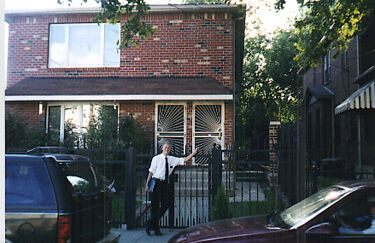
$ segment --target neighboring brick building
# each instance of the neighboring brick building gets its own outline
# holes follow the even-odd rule
[[[168,140],[173,144],[177,153],[187,152],[185,148],[197,146],[208,149],[213,142],[223,145],[234,143],[234,99],[236,82],[240,82],[243,51],[244,25],[244,14],[239,6],[231,5],[171,5],[169,6],[153,6],[144,20],[158,31],[150,38],[141,41],[139,47],[131,47],[117,52],[115,44],[119,35],[119,25],[95,25],[89,21],[99,9],[89,9],[6,12],[6,19],[9,24],[8,78],[6,94],[6,109],[24,117],[30,126],[38,127],[59,131],[61,141],[63,138],[64,121],[71,121],[78,127],[77,132],[83,134],[97,107],[104,105],[117,108],[119,116],[133,115],[150,134],[155,145],[163,140]]]
[[[350,42],[347,50],[334,58],[332,50],[324,59],[322,65],[304,70],[303,75],[303,85],[304,101],[301,140],[303,144],[300,158],[306,158],[308,163],[343,163],[354,168],[356,172],[360,171],[373,173],[375,157],[375,134],[374,130],[375,118],[374,68],[375,62],[375,29],[372,24],[366,31]],[[340,173],[340,168],[335,167],[336,173]]]

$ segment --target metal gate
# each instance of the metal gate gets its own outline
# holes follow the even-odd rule
[[[222,185],[225,190],[229,200],[229,207],[233,217],[237,217],[249,215],[271,213],[274,209],[278,209],[282,208],[281,201],[277,196],[275,189],[271,187],[268,179],[269,173],[267,167],[274,162],[269,161],[270,150],[234,151],[229,148],[223,151],[219,145],[215,145],[206,153],[201,153],[197,155],[197,161],[207,161],[207,162],[194,165],[176,168],[174,172],[176,179],[173,184],[173,208],[167,212],[161,220],[160,225],[163,227],[174,227],[183,228],[207,222],[213,220],[214,199],[218,188]],[[150,216],[150,210],[146,210],[139,222],[139,226],[143,226],[143,224]],[[141,190],[137,191],[141,193],[143,200],[148,200],[147,194],[143,194],[144,180],[140,185]],[[237,159],[234,159],[235,152]],[[143,174],[143,179],[147,176]]]

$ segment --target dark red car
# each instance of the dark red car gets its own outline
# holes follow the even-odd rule
[[[375,242],[375,180],[365,181],[343,182],[320,191],[285,210],[280,213],[264,216],[254,216],[222,220],[194,226],[180,232],[171,238],[168,242],[265,242],[269,243],[294,242]]]

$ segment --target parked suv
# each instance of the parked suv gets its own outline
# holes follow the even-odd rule
[[[107,235],[110,228],[109,215],[110,201],[100,189],[96,173],[92,165],[86,157],[70,154],[62,154],[28,155],[14,154],[5,156],[5,199],[6,213],[5,218],[6,228],[5,233],[6,239],[12,242],[93,242],[101,239]]]

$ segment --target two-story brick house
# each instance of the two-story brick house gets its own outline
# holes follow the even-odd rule
[[[7,88],[6,93],[6,110],[24,118],[28,125],[51,131],[56,131],[61,142],[64,138],[64,124],[68,121],[75,125],[77,134],[85,134],[91,117],[96,115],[99,106],[113,107],[120,117],[130,115],[136,118],[149,134],[156,148],[159,143],[166,140],[172,143],[176,153],[184,153],[189,146],[209,149],[213,142],[223,146],[234,142],[234,100],[236,83],[240,82],[243,50],[244,28],[244,14],[239,6],[231,5],[166,5],[164,6],[151,6],[149,13],[145,18],[145,22],[153,26],[156,32],[150,39],[141,41],[139,46],[118,50],[116,44],[120,34],[120,25],[116,25],[91,23],[91,19],[100,9],[81,9],[13,11],[6,12],[6,20],[9,24]]]
[[[334,163],[348,165],[355,170],[351,172],[366,172],[373,173],[375,166],[375,134],[373,126],[375,122],[375,74],[374,70],[375,60],[374,52],[375,48],[375,29],[372,24],[364,32],[350,42],[347,50],[334,58],[334,51],[330,51],[325,57],[321,65],[304,70],[303,75],[303,90],[304,94],[303,115],[301,138],[303,144],[301,152],[303,155],[299,158],[306,158],[308,163]],[[340,173],[340,168],[335,167],[336,173]]]

